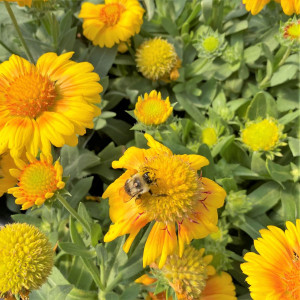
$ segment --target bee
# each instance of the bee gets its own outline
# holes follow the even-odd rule
[[[150,185],[154,183],[156,181],[152,179],[149,177],[150,172],[146,172],[144,173],[139,173],[135,174],[129,179],[125,182],[124,188],[126,193],[131,197],[130,199],[126,201],[123,202],[127,202],[133,198],[138,198],[139,196],[148,192],[152,195],[151,188],[150,190]]]

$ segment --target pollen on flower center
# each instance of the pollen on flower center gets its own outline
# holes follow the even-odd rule
[[[283,275],[283,284],[285,284],[285,288],[287,293],[291,298],[292,299],[300,299],[299,296],[299,288],[300,268],[300,260],[298,256],[296,254],[295,257],[292,263],[292,269],[288,272]]]
[[[175,156],[165,156],[161,154],[149,160],[142,170],[150,172],[150,176],[154,182],[151,186],[152,195],[149,193],[142,194],[139,200],[140,207],[148,216],[151,219],[166,223],[167,222],[182,221],[182,219],[189,216],[193,211],[196,202],[199,200],[200,186],[197,173],[188,163],[184,162],[179,158]]]
[[[6,98],[6,103],[7,108],[13,116],[18,116],[34,118],[38,117],[42,112],[47,110],[53,105],[57,95],[55,88],[55,83],[50,80],[47,76],[42,76],[33,65],[32,68],[25,74],[15,78],[13,81],[9,82],[7,87],[4,93],[4,97]]]
[[[102,22],[109,26],[113,26],[117,24],[120,18],[121,14],[125,11],[125,7],[122,5],[118,3],[110,3],[112,4],[107,4],[102,8],[101,8],[99,17]]]
[[[295,40],[300,40],[300,20],[298,20],[298,23],[291,23],[284,28],[284,36],[285,38],[289,38]]]

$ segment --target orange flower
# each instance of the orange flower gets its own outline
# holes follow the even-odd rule
[[[144,250],[143,261],[144,266],[148,265],[160,257],[159,268],[163,266],[168,255],[172,253],[178,245],[181,257],[185,245],[195,238],[202,238],[218,229],[216,225],[218,218],[217,209],[223,205],[226,193],[222,188],[210,179],[198,176],[197,170],[209,163],[205,157],[198,155],[174,155],[168,148],[154,140],[149,134],[145,134],[150,149],[141,149],[134,147],[130,147],[119,160],[112,163],[113,168],[124,168],[128,170],[109,186],[103,195],[103,198],[109,198],[110,210],[110,217],[113,223],[104,238],[105,243],[125,234],[130,234],[123,248],[127,253],[138,232],[149,222],[155,221],[147,240]],[[178,231],[176,235],[176,224]]]

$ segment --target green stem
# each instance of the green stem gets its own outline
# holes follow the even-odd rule
[[[117,284],[118,283],[120,282],[123,276],[124,275],[120,272],[119,272],[115,279],[106,287],[105,292],[110,292]]]
[[[283,65],[286,60],[289,56],[291,51],[291,46],[289,46],[286,51],[284,55],[278,64],[276,68],[276,70],[282,65]]]
[[[4,48],[9,52],[12,54],[17,54],[15,52],[6,45],[0,40],[0,45]]]
[[[134,61],[135,61],[135,53],[132,48],[126,40],[125,44],[127,45],[129,53],[130,53]]]
[[[9,15],[15,28],[17,32],[21,42],[23,46],[27,56],[30,61],[30,62],[34,63],[34,60],[24,39],[19,26],[16,19],[14,14],[11,8],[9,3],[5,1],[4,0],[4,4]]]
[[[88,224],[86,222],[71,206],[66,200],[67,199],[63,198],[60,194],[57,194],[57,197],[60,202],[69,212],[84,228],[89,234],[90,232],[90,228]]]

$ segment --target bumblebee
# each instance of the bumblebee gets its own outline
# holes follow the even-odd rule
[[[127,202],[133,198],[138,198],[139,196],[148,192],[152,195],[152,193],[150,189],[150,185],[156,182],[149,177],[150,172],[146,172],[144,173],[140,173],[134,174],[131,178],[126,181],[124,187],[125,191],[131,198],[124,202]]]

